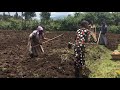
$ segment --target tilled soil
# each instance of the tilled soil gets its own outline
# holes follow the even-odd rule
[[[35,58],[31,58],[28,56],[27,47],[28,35],[33,31],[14,31],[0,30],[0,78],[70,78],[74,77],[74,69],[73,60],[62,60],[61,57],[62,54],[66,54],[67,49],[65,50],[66,52],[58,53],[53,53],[53,50],[66,48],[69,41],[73,42],[75,37],[75,32],[46,32],[45,35],[48,38],[52,38],[56,36],[64,33],[64,35],[56,39],[45,44],[43,44],[43,48],[45,49],[45,54],[41,54],[39,57]],[[108,48],[110,48],[112,50],[116,49],[118,43],[119,45],[120,41],[120,35],[118,34],[116,34],[108,33],[107,36],[109,44],[108,43]]]

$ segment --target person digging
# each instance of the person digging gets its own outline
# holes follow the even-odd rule
[[[48,38],[45,38],[44,35],[44,31],[42,27],[40,26],[38,26],[37,30],[35,30],[29,35],[28,44],[29,50],[29,54],[31,58],[35,57],[39,57],[37,56],[41,53],[40,52],[44,53],[44,50],[42,46],[42,40],[48,40]]]

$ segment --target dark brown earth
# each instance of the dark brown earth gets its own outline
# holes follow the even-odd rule
[[[69,78],[74,77],[74,75],[73,60],[70,60],[62,62],[60,55],[62,54],[66,54],[67,49],[67,45],[69,41],[74,42],[75,32],[48,32],[44,35],[48,38],[52,38],[56,36],[64,33],[64,35],[63,36],[58,38],[43,45],[43,46],[45,50],[45,54],[41,54],[38,58],[31,58],[28,56],[27,47],[28,35],[33,31],[12,31],[0,30],[0,78],[39,78]],[[107,36],[109,44],[108,43],[108,48],[112,50],[115,50],[120,42],[120,34],[116,34],[108,33]],[[65,51],[61,53],[53,53],[53,50],[62,49],[60,50],[64,49],[65,47]]]

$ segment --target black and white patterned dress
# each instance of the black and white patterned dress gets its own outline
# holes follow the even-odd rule
[[[87,41],[88,37],[90,34],[89,30],[84,28],[80,28],[82,29],[78,29],[76,33],[75,44],[74,50],[74,54],[76,59],[75,60],[75,67],[78,68],[83,67],[81,66],[85,65],[85,44]]]

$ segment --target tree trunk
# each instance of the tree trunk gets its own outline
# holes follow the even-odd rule
[[[22,18],[22,30],[23,28],[23,11],[21,16]]]
[[[8,12],[9,17],[10,16],[10,12]]]

